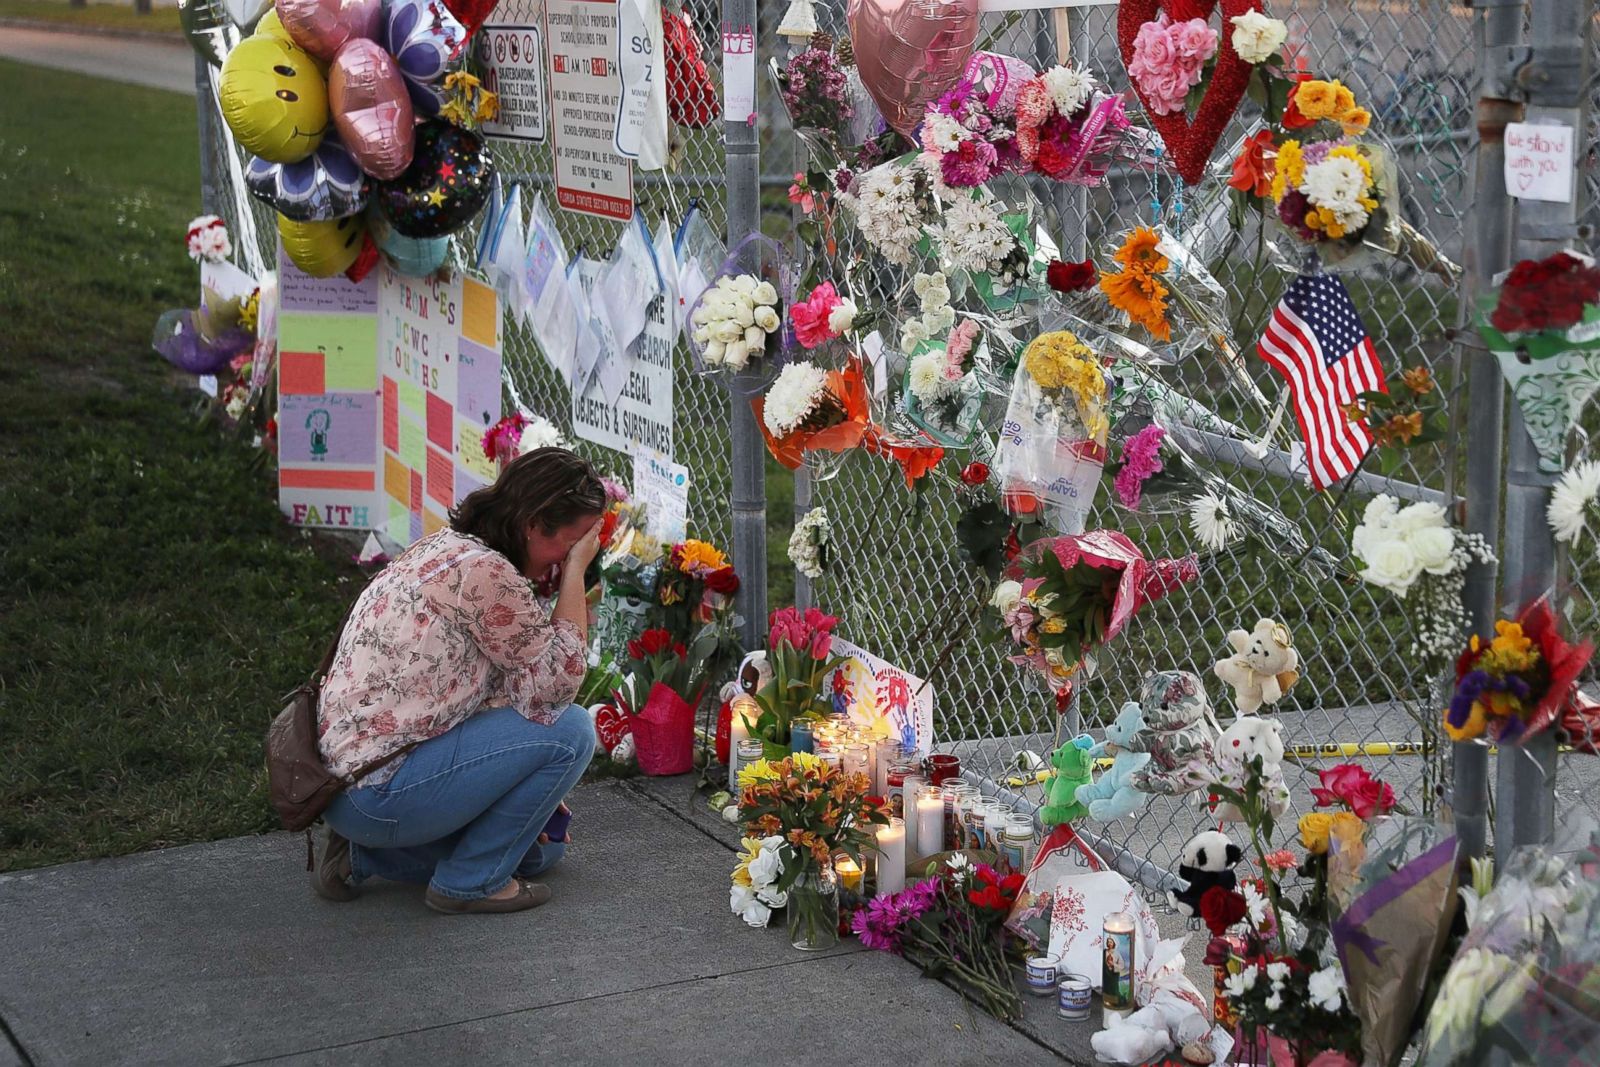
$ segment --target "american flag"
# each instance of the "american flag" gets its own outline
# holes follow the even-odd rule
[[[1362,392],[1387,391],[1382,365],[1345,286],[1334,276],[1321,273],[1300,276],[1291,284],[1274,312],[1258,345],[1258,354],[1287,380],[1293,395],[1294,409],[1307,450],[1307,461],[1313,486],[1321,491],[1354,471],[1374,442],[1365,421],[1349,420],[1344,411]]]

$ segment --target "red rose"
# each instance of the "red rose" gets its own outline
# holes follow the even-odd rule
[[[962,468],[960,475],[961,480],[964,484],[974,487],[980,486],[989,480],[990,470],[987,464],[980,461],[973,461]]]
[[[736,594],[740,587],[740,579],[732,566],[713,571],[704,578],[704,585],[707,590],[718,594],[731,595]]]
[[[1026,877],[1018,872],[1007,875],[1001,879],[999,886],[1002,892],[1013,900],[1021,890]]]
[[[1083,291],[1093,288],[1098,282],[1098,273],[1092,261],[1070,262],[1055,260],[1047,266],[1046,277],[1047,283],[1051,289],[1065,293]]]
[[[997,886],[987,885],[981,890],[969,890],[967,895],[970,902],[979,909],[999,911],[1009,911],[1011,903],[1001,892]]]
[[[656,628],[645,631],[637,641],[629,642],[629,653],[633,658],[640,659],[656,655],[670,649],[674,644],[672,636],[667,629]]]
[[[1207,927],[1214,936],[1220,937],[1229,928],[1243,919],[1247,911],[1245,900],[1240,893],[1216,885],[1204,892],[1200,900],[1200,913]]]

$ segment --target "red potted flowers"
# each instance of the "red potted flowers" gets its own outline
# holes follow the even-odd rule
[[[663,776],[687,773],[692,767],[695,710],[704,689],[703,665],[715,641],[715,633],[703,633],[690,648],[674,640],[669,630],[651,628],[627,644],[629,660],[625,678],[614,694],[619,704],[631,716],[639,770],[646,775]]]

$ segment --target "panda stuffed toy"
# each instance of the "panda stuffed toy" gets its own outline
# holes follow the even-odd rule
[[[1183,850],[1178,876],[1188,883],[1187,888],[1178,892],[1169,891],[1169,901],[1178,912],[1186,917],[1194,917],[1200,913],[1200,901],[1205,892],[1215,886],[1231,891],[1237,887],[1237,877],[1232,869],[1242,857],[1242,850],[1223,833],[1213,830],[1198,833],[1188,841]]]

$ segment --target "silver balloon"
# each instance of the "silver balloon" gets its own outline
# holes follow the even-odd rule
[[[229,52],[242,38],[242,34],[229,15],[225,0],[177,0],[180,23],[185,35],[196,52],[212,66],[221,67]]]
[[[260,20],[273,6],[273,0],[222,0],[223,5],[236,25],[246,33],[252,32]]]

